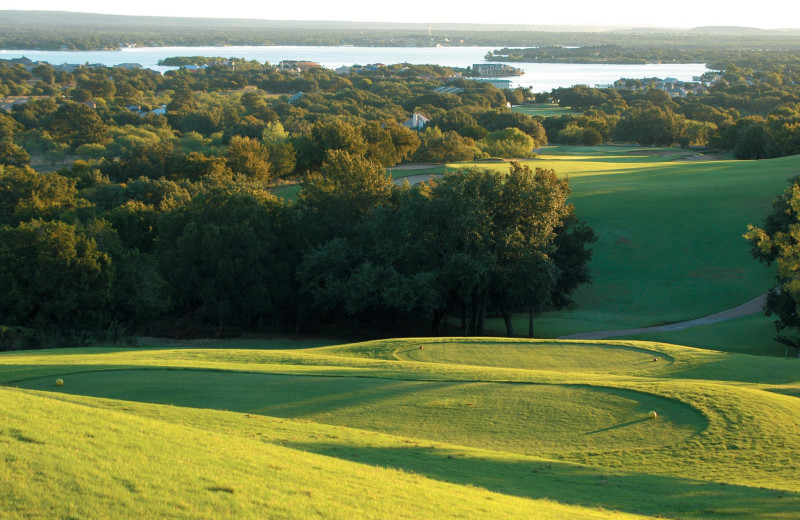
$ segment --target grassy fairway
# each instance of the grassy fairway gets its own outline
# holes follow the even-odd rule
[[[557,116],[570,114],[577,115],[581,115],[582,111],[575,111],[569,108],[560,107],[558,104],[550,103],[538,103],[536,104],[532,104],[512,107],[512,111],[519,112],[532,116],[542,116],[546,117],[551,116]]]
[[[551,146],[543,148],[539,159],[525,162],[532,167],[551,168],[569,178],[578,215],[590,223],[600,238],[594,246],[593,284],[578,291],[574,311],[546,313],[537,319],[536,332],[539,337],[556,337],[578,332],[648,326],[700,317],[742,304],[767,290],[772,281],[772,271],[752,259],[742,235],[749,223],[760,224],[771,203],[800,168],[800,156],[758,161],[705,160],[686,150],[607,145],[592,147]],[[754,331],[746,326],[717,328],[723,335],[712,341],[708,333],[690,330],[677,335],[675,342],[744,352],[753,350]],[[778,352],[766,322],[758,321],[758,343],[768,352]],[[391,171],[397,177],[443,172],[444,167]],[[500,319],[489,324],[489,331],[504,336],[505,330]],[[514,328],[520,333],[528,330],[526,317],[519,317]],[[506,163],[478,162],[475,166],[506,169]],[[470,162],[446,165],[450,168],[469,166]],[[659,336],[652,339],[671,341],[670,336]]]
[[[782,357],[786,355],[786,346],[775,340],[777,334],[774,324],[774,319],[759,313],[749,316],[711,325],[676,331],[645,334],[625,337],[627,339],[666,342],[724,351],[759,355],[766,355]],[[796,349],[789,349],[789,356],[796,356]]]
[[[800,167],[800,156],[761,161],[684,161],[687,151],[630,147],[602,146],[598,147],[546,147],[540,159],[528,162],[531,167],[553,168],[560,174],[569,176],[577,213],[592,225],[600,238],[594,248],[592,284],[576,293],[577,307],[573,312],[547,313],[539,318],[537,332],[541,337],[554,337],[582,331],[638,327],[691,319],[737,306],[765,291],[771,283],[771,271],[753,260],[742,237],[748,223],[760,224],[771,202]],[[520,317],[516,330],[527,330],[527,323]],[[505,331],[498,321],[491,329],[500,335]],[[734,349],[745,349],[746,345],[739,343]]]
[[[511,517],[562,518],[620,518],[663,515],[672,518],[794,518],[800,507],[800,437],[800,362],[642,342],[507,341],[447,338],[379,341],[350,345],[281,350],[277,339],[262,351],[249,341],[246,350],[181,348],[83,349],[0,354],[0,443],[0,518],[205,517],[453,517],[462,518]]]

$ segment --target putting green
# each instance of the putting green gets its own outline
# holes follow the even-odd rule
[[[585,451],[594,452],[673,445],[699,433],[708,425],[702,413],[681,402],[645,393],[602,387],[560,385],[410,381],[374,378],[295,376],[218,371],[149,369],[78,373],[64,377],[64,387],[55,387],[52,377],[27,381],[20,385],[29,388],[124,400],[227,410],[298,419],[470,446],[527,454],[554,455]],[[657,420],[648,419],[649,410],[656,410],[659,416]]]
[[[443,343],[425,343],[422,350],[416,345],[405,345],[394,352],[399,359],[427,362],[554,371],[580,372],[613,373],[655,369],[672,364],[673,359],[659,352],[636,348],[612,345],[584,343],[509,343],[505,342],[489,343],[441,342]]]

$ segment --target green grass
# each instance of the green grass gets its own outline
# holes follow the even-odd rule
[[[275,340],[260,351],[251,339],[239,349],[174,347],[127,349],[71,349],[0,354],[0,447],[0,518],[274,517],[527,518],[535,510],[537,518],[625,518],[639,515],[675,518],[795,518],[800,506],[800,437],[800,360],[718,352],[666,344],[629,341],[590,342],[422,338],[308,348],[277,349]],[[657,420],[646,417],[650,409],[659,412]]]
[[[593,282],[576,293],[577,308],[569,312],[546,313],[537,320],[537,334],[542,337],[555,337],[577,332],[648,326],[696,318],[739,305],[765,291],[772,283],[772,271],[752,259],[742,235],[749,223],[760,224],[774,199],[800,167],[800,156],[761,161],[679,161],[684,151],[611,146],[589,147],[559,147],[546,147],[540,159],[527,162],[532,167],[552,168],[570,178],[576,212],[594,228],[599,238],[595,245],[592,266]],[[499,320],[490,325],[490,331],[502,335],[505,329]],[[521,316],[516,323],[516,331],[527,331],[527,321]],[[689,336],[683,336],[685,342],[694,344]]]
[[[137,401],[163,404],[237,411],[277,417],[291,418],[452,443],[464,446],[527,454],[558,454],[566,444],[574,451],[650,447],[678,442],[698,433],[705,423],[703,417],[691,408],[671,400],[623,390],[554,385],[547,386],[474,382],[465,383],[385,380],[360,377],[324,377],[185,371],[166,374],[156,370],[126,370],[72,375],[64,392],[123,400],[134,394]],[[52,377],[26,381],[23,387],[42,390],[52,388]],[[655,408],[671,420],[658,423],[647,420],[647,412]],[[564,402],[574,403],[568,412],[560,410]]]
[[[302,186],[298,183],[294,184],[286,184],[274,187],[270,191],[279,198],[283,198],[289,200],[296,200]]]
[[[576,306],[572,311],[547,312],[537,318],[535,334],[539,337],[557,337],[577,332],[650,326],[700,317],[742,304],[768,289],[773,281],[772,271],[752,259],[742,235],[749,223],[760,224],[774,199],[786,186],[786,181],[800,169],[800,156],[758,161],[684,161],[687,150],[607,145],[590,147],[546,146],[538,159],[525,162],[532,167],[552,168],[570,179],[576,212],[598,232],[592,265],[593,282],[575,293]],[[776,353],[772,331],[767,339],[760,335],[768,329],[762,323],[752,330],[745,325],[717,328],[722,335],[715,340],[712,332],[691,329],[674,336],[657,336],[652,339],[675,342],[752,353],[763,344],[765,353]],[[392,171],[395,177],[442,172],[444,166],[420,170]],[[473,165],[502,169],[508,166],[504,163],[448,163],[447,168]],[[488,325],[488,332],[505,336],[503,321],[493,318]],[[527,317],[521,316],[515,320],[515,330],[520,334],[527,331]]]
[[[418,361],[454,364],[469,364],[478,366],[516,368],[553,371],[614,373],[619,371],[631,372],[631,367],[641,370],[660,368],[666,363],[671,363],[671,359],[656,351],[627,347],[607,346],[601,350],[593,343],[582,344],[578,342],[549,342],[542,349],[538,344],[524,343],[492,342],[488,340],[476,343],[454,342],[439,342],[427,344],[427,348],[419,349],[414,345],[395,351],[395,355],[400,359]],[[661,361],[662,365],[653,365],[654,359]]]
[[[676,331],[644,334],[626,337],[628,339],[664,342],[685,345],[689,344],[696,347],[732,352],[760,355],[778,356],[782,357],[786,355],[786,346],[774,339],[777,335],[774,323],[774,317],[768,317],[761,313],[729,321],[709,325]],[[796,349],[789,349],[789,356],[796,355]]]
[[[542,116],[547,117],[551,116],[572,115],[579,115],[583,112],[573,110],[569,108],[561,108],[558,104],[548,103],[537,103],[513,107],[511,111],[520,112],[532,116]]]

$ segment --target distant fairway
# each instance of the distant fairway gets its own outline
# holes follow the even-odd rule
[[[537,103],[513,107],[511,111],[520,112],[532,116],[545,116],[543,117],[566,115],[566,114],[581,115],[583,112],[573,110],[568,107],[561,107],[556,104],[550,103]]]
[[[800,172],[800,156],[758,161],[683,161],[686,150],[615,146],[593,147],[545,146],[539,159],[525,162],[532,167],[551,168],[561,175],[569,176],[577,214],[591,225],[598,235],[592,263],[593,282],[576,293],[576,308],[571,312],[546,312],[536,321],[536,334],[542,337],[556,337],[579,332],[640,327],[693,319],[739,305],[765,292],[772,282],[772,270],[753,260],[742,234],[750,223],[761,225],[773,199],[788,185],[786,180]],[[527,331],[527,317],[520,316],[515,322],[516,332]],[[735,350],[747,350],[740,338],[734,335],[729,338]],[[504,334],[503,322],[498,320],[491,325],[491,332]],[[772,337],[764,337],[763,349],[774,348]]]
[[[522,161],[533,168],[551,168],[569,179],[577,215],[591,225],[598,235],[591,266],[593,279],[590,285],[580,288],[575,295],[576,307],[570,311],[547,312],[536,318],[535,335],[550,338],[588,331],[643,327],[698,318],[740,305],[767,291],[773,280],[772,270],[753,260],[743,236],[749,224],[761,224],[773,200],[787,185],[787,180],[800,172],[800,156],[754,161],[685,159],[714,159],[684,149],[607,145],[590,147],[572,146],[543,146],[538,160]],[[770,332],[753,344],[751,335],[732,334],[719,339],[731,350],[774,353],[781,350]],[[445,170],[445,166],[393,171],[395,177],[421,175],[422,179]],[[505,162],[448,163],[448,169],[470,166],[508,170]],[[488,332],[504,336],[505,327],[499,318],[489,321]],[[527,315],[514,320],[517,335],[527,332]],[[694,345],[691,331],[684,331],[676,341]],[[697,340],[708,345],[708,337]]]

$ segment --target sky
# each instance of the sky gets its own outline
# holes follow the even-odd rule
[[[29,0],[23,3],[0,0],[0,9],[50,10],[133,15],[226,18],[253,18],[275,20],[314,20],[455,23],[609,26],[618,27],[657,27],[686,28],[715,25],[754,27],[765,29],[800,27],[800,3],[795,0],[761,0],[757,2],[714,2],[710,1],[686,2],[615,0],[571,0],[553,3],[528,0],[504,0],[498,3],[472,0],[405,0],[398,2],[386,2],[379,0],[306,0],[302,2],[243,0],[230,0],[223,2],[138,0],[133,2],[110,2],[106,0]]]

